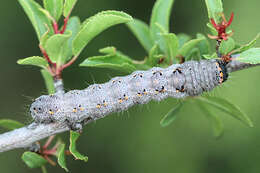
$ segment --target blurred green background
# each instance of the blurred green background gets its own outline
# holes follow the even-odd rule
[[[166,128],[162,128],[159,123],[160,120],[174,104],[175,100],[168,99],[159,103],[153,101],[147,105],[133,107],[129,111],[113,115],[86,126],[78,144],[78,149],[89,157],[89,162],[74,161],[72,157],[67,157],[70,172],[86,172],[137,173],[150,172],[209,173],[253,173],[260,172],[260,119],[259,115],[260,107],[260,93],[258,89],[260,85],[260,66],[232,74],[230,80],[210,94],[226,98],[239,106],[242,110],[248,114],[255,124],[255,128],[249,128],[225,114],[211,110],[223,119],[225,126],[225,135],[217,141],[213,136],[209,122],[192,103],[186,105],[174,123]],[[16,0],[1,2],[0,19],[0,55],[1,59],[0,68],[0,118],[10,118],[26,123],[31,121],[28,111],[28,107],[34,98],[46,93],[44,84],[38,68],[16,65],[18,59],[34,55],[40,55],[37,38],[28,19]],[[124,25],[119,25],[106,31],[91,42],[81,55],[80,59],[71,67],[64,71],[65,89],[83,89],[93,82],[100,83],[108,81],[112,76],[123,75],[115,71],[89,68],[80,68],[76,66],[86,58],[98,54],[98,49],[108,46],[114,46],[135,59],[141,59],[145,56],[145,52],[131,33]],[[260,30],[260,23],[259,0],[225,0],[224,4],[225,12],[228,17],[233,10],[235,17],[232,27],[235,33],[234,38],[241,43],[245,43],[252,39]],[[195,37],[196,32],[208,33],[205,25],[208,19],[204,0],[176,0],[173,10],[171,21],[171,31],[177,33],[185,32]],[[80,16],[81,20],[103,10],[113,9],[127,12],[134,17],[148,22],[154,1],[126,0],[80,0],[72,13]],[[40,169],[29,169],[20,159],[23,150],[14,150],[0,154],[0,170],[4,173],[40,172]],[[49,172],[65,172],[59,166],[53,167],[47,165]],[[61,135],[68,143],[68,132]]]

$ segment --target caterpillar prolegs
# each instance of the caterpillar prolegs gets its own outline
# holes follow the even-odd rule
[[[212,59],[213,60],[190,61],[180,64],[174,64],[165,69],[157,67],[155,67],[147,71],[137,71],[127,76],[112,78],[109,82],[102,84],[94,84],[83,90],[73,90],[64,94],[44,95],[37,98],[30,108],[31,114],[36,123],[67,122],[74,128],[81,123],[87,120],[95,120],[101,118],[110,113],[114,112],[123,111],[136,104],[144,104],[152,100],[157,100],[159,101],[168,97],[179,98],[183,98],[189,96],[194,96],[199,95],[205,91],[209,91],[221,84],[228,78],[228,74],[225,63],[220,60]]]

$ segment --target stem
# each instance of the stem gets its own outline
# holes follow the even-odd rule
[[[43,150],[47,149],[47,148],[51,143],[55,137],[55,135],[51,135],[53,136],[50,136],[43,147]]]
[[[52,166],[56,166],[56,163],[47,156],[44,156],[44,157]]]
[[[60,33],[58,23],[55,21],[53,21],[53,26],[54,32],[55,34],[59,34]]]
[[[47,53],[41,44],[40,46],[39,44],[39,47],[44,57],[47,61],[48,63],[54,67],[56,67],[56,63],[53,63],[49,57]]]
[[[75,56],[66,64],[61,67],[61,71],[66,68],[73,64],[76,60],[78,57],[78,55]]]
[[[52,150],[46,150],[41,153],[44,155],[56,155],[57,150],[50,149]]]
[[[69,18],[69,16],[67,16],[64,20],[64,24],[62,30],[60,32],[62,35],[66,30],[67,25]]]
[[[218,39],[217,41],[216,48],[216,52],[218,57],[221,58],[222,56],[219,50],[222,40]]]
[[[74,56],[68,63],[61,66],[57,68],[56,69],[56,77],[57,79],[61,79],[61,74],[63,70],[73,64],[76,60],[78,56]]]

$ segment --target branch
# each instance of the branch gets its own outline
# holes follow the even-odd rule
[[[8,132],[5,133],[0,135],[0,152],[2,152],[18,148],[25,148],[29,147],[35,142],[50,136],[70,130],[67,125],[66,123],[59,123],[43,124],[39,124],[33,123],[28,126]],[[227,66],[227,68],[228,72],[232,72],[245,69],[247,68],[256,66],[260,64],[252,65],[236,61],[235,58],[240,55],[238,55],[231,58],[233,59]],[[64,93],[63,89],[62,80],[57,80],[55,86],[57,90],[57,92]],[[86,121],[85,124],[87,124],[91,122],[92,121]]]
[[[54,81],[54,85],[56,93],[57,94],[64,94],[65,93],[62,79],[55,79]]]
[[[31,146],[31,144],[35,142],[50,136],[56,134],[66,131],[70,130],[69,129],[66,124],[56,124],[58,123],[52,124],[37,124],[33,123],[28,126],[11,131],[0,135],[0,152],[2,152],[18,148],[27,148]]]

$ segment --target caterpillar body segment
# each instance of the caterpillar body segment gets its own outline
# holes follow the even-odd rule
[[[108,114],[125,110],[136,104],[144,104],[152,100],[155,100],[159,101],[168,97],[179,98],[183,98],[189,96],[196,96],[201,94],[206,91],[210,91],[227,80],[228,75],[225,63],[220,60],[212,59],[213,60],[188,61],[182,64],[174,64],[165,69],[157,67],[155,67],[147,71],[137,71],[125,77],[118,77],[112,78],[109,82],[102,84],[94,84],[83,90],[73,90],[64,94],[44,95],[36,99],[34,103],[32,103],[30,110],[32,117],[36,123],[68,122],[69,125],[74,126],[79,126],[79,124],[85,120],[95,120],[103,117]]]

